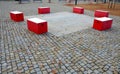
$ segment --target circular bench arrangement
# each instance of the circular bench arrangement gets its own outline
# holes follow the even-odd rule
[[[112,25],[112,19],[110,18],[108,18],[109,12],[107,11],[100,10],[96,10],[94,13],[94,17],[96,17],[98,18],[95,18],[93,24],[93,28],[100,31],[110,29]],[[48,21],[37,18],[31,18],[27,20],[27,24],[28,30],[29,30],[37,34],[40,34],[48,32],[48,29],[47,22]],[[16,22],[19,22],[24,21],[24,16],[23,12],[17,11],[11,11],[10,14],[11,21],[12,20]],[[50,13],[50,7],[38,7],[38,14],[43,14]],[[73,7],[73,13],[84,14],[84,8],[80,7]]]

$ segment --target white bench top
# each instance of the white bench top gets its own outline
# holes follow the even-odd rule
[[[73,7],[76,8],[84,8],[82,7]]]
[[[96,11],[105,12],[110,12],[108,11],[100,10],[96,10]]]
[[[101,21],[105,21],[112,20],[112,18],[104,17],[100,17],[102,18],[94,18],[97,20]]]
[[[19,11],[12,11],[9,13],[18,14],[23,13]]]
[[[51,8],[49,7],[37,7],[40,8]]]
[[[47,20],[44,20],[37,18],[31,18],[27,20],[37,23],[47,22],[45,21]]]

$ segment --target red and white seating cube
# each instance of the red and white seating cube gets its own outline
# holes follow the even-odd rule
[[[24,17],[23,12],[17,11],[11,11],[10,13],[10,17],[12,20],[17,22],[24,21]]]
[[[112,25],[112,21],[114,21],[110,18],[106,17],[102,17],[100,18],[95,18],[94,21],[93,28],[100,31],[110,29]]]
[[[94,16],[97,17],[108,17],[109,16],[109,12],[107,11],[100,10],[97,10],[94,12]]]
[[[43,14],[50,13],[50,7],[39,7],[38,10],[38,14]]]
[[[73,7],[73,13],[84,14],[84,8],[80,7]]]
[[[27,22],[28,30],[29,30],[37,34],[40,34],[48,32],[48,29],[47,22],[48,21],[37,18],[31,18],[27,20]]]

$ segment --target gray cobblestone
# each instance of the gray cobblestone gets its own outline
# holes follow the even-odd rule
[[[119,52],[120,46],[120,17],[111,15],[109,16],[114,19],[113,24],[113,25],[111,29],[104,31],[97,31],[91,28],[86,29],[81,31],[79,31],[61,36],[58,37],[54,35],[49,32],[45,34],[37,35],[27,30],[27,26],[26,21],[22,22],[14,22],[9,19],[9,12],[12,10],[16,10],[24,12],[25,16],[31,16],[38,15],[36,11],[39,6],[50,6],[51,8],[51,14],[64,11],[71,12],[71,7],[64,6],[63,3],[58,4],[58,1],[56,5],[56,2],[50,3],[42,2],[44,3],[40,3],[34,2],[36,3],[18,4],[13,1],[7,2],[9,1],[1,1],[0,4],[0,42],[1,46],[0,53],[0,62],[1,60],[0,67],[0,74],[21,74],[19,73],[26,74],[52,74],[57,72],[59,74],[91,74],[119,74],[120,64],[119,59],[120,61],[120,50]],[[94,12],[93,11],[85,10],[85,15],[88,15],[92,17]],[[42,15],[41,17],[45,16],[46,15]]]

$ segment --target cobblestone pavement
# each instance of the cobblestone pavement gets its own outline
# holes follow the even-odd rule
[[[81,31],[79,31],[61,36],[58,37],[48,32],[48,33],[37,35],[27,30],[26,26],[26,22],[13,22],[13,21],[9,19],[9,12],[12,10],[17,10],[21,11],[25,13],[25,15],[37,15],[37,10],[38,6],[50,6],[53,14],[55,12],[66,11],[71,12],[72,8],[64,6],[61,4],[57,4],[58,2],[57,1],[49,4],[50,3],[45,2],[41,3],[39,2],[29,3],[19,4],[16,2],[7,2],[1,1],[0,4],[0,74],[120,74],[120,17],[110,15],[111,18],[113,18],[113,25],[111,29],[104,31],[98,31],[91,28],[85,29]],[[85,10],[85,15],[92,16],[93,16],[93,12],[91,11]]]

